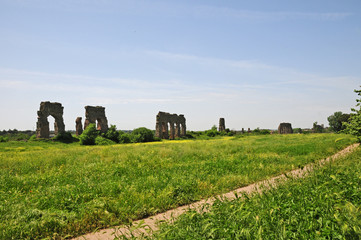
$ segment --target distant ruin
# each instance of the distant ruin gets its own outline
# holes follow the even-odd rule
[[[78,136],[82,134],[83,130],[82,121],[82,117],[77,117],[76,122],[75,120],[76,124],[76,136]]]
[[[220,118],[219,123],[219,132],[225,131],[226,127],[225,129],[225,119],[224,118]]]
[[[105,115],[105,108],[100,106],[95,106],[97,107],[91,106],[85,106],[85,110],[86,110],[85,114],[86,120],[85,118],[84,129],[86,129],[88,125],[92,123],[96,124],[97,121],[97,130],[100,130],[101,133],[106,133],[108,130],[108,123],[107,119]]]
[[[292,128],[291,123],[280,123],[279,127],[278,128],[278,133],[281,134],[291,134],[293,133],[293,129]]]
[[[171,114],[169,113],[163,112],[159,112],[156,117],[156,132],[155,136],[162,139],[174,139],[177,137],[181,137],[186,135],[186,120],[184,116],[184,115]],[[169,134],[169,129],[170,131],[170,137]],[[168,129],[168,125],[169,123],[169,127]]]
[[[45,102],[41,102],[40,105],[40,110],[37,112],[38,116],[36,135],[37,138],[49,138],[50,133],[49,128],[48,115],[52,116],[55,120],[54,125],[54,134],[57,135],[62,132],[65,132],[65,126],[63,118],[63,107],[60,103],[47,101]]]

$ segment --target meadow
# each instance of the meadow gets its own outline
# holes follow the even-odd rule
[[[314,172],[305,179],[292,179],[276,188],[267,191],[262,194],[243,195],[232,201],[223,201],[219,200],[212,206],[206,206],[204,213],[190,211],[180,216],[172,225],[164,224],[159,232],[150,238],[155,239],[258,239],[361,239],[361,148],[359,147],[354,153],[330,163]]]
[[[327,157],[356,141],[351,135],[333,134],[294,134],[292,135],[271,135],[236,137],[227,137],[211,140],[188,140],[102,146],[81,146],[77,143],[68,144],[48,142],[12,142],[0,143],[0,239],[34,239],[51,238],[60,239],[73,237],[102,228],[123,224],[220,193],[224,192],[301,167],[308,163]]]

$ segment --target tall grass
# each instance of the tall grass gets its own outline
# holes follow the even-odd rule
[[[0,239],[26,239],[61,238],[78,235],[98,229],[125,223],[151,215],[219,193],[279,174],[332,154],[355,141],[351,136],[330,134],[316,135],[292,135],[256,136],[241,138],[228,138],[204,141],[172,141],[143,144],[100,146],[80,146],[76,144],[42,143],[1,143],[0,148]]]
[[[191,211],[181,216],[173,225],[165,224],[161,227],[161,231],[150,238],[155,239],[361,239],[361,148],[358,148],[353,154],[347,157],[318,170],[313,174],[305,179],[294,180],[262,194],[256,194],[252,197],[245,195],[232,201],[217,201],[212,207],[208,206],[208,211],[201,213]]]

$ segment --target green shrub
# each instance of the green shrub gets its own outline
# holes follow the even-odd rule
[[[34,135],[32,135],[29,139],[29,141],[35,141],[37,138],[35,133]]]
[[[99,133],[96,128],[95,124],[92,123],[91,125],[90,123],[80,136],[79,138],[80,140],[80,144],[83,145],[95,145],[95,140]]]
[[[261,131],[260,129],[260,134],[265,135],[272,133],[269,131],[271,130],[266,129],[262,129]]]
[[[129,143],[131,142],[130,135],[126,133],[122,133],[124,134],[120,134],[118,138],[118,142],[121,143]]]
[[[65,143],[72,143],[73,141],[73,137],[71,133],[69,132],[61,132],[53,138],[53,140]]]
[[[344,123],[344,126],[346,126],[345,132],[349,133],[357,137],[358,140],[361,144],[361,98],[360,99],[356,99],[357,105],[356,103],[356,107],[359,107],[359,109],[352,108],[353,113],[352,113],[348,123]],[[355,94],[356,93],[361,97],[361,90],[354,90]]]
[[[117,143],[119,142],[119,132],[117,130],[115,125],[111,125],[107,132],[105,133],[104,137]]]
[[[293,131],[293,133],[303,133],[302,129],[300,128],[294,128]]]
[[[110,145],[115,144],[115,142],[111,140],[101,136],[97,136],[95,139],[95,144],[98,145]]]
[[[218,133],[217,130],[214,130],[210,129],[212,130],[208,130],[207,129],[206,134],[208,137],[213,137],[217,136]]]
[[[142,127],[140,128],[134,129],[131,134],[131,141],[136,143],[137,142],[149,142],[154,141],[154,135],[153,131],[144,127]]]
[[[0,142],[8,142],[9,138],[4,136],[0,136]]]

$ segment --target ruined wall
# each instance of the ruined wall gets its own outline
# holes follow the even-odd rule
[[[226,127],[225,129],[225,119],[224,118],[220,118],[219,121],[219,130],[220,132],[225,131]]]
[[[293,133],[293,129],[292,128],[291,123],[280,123],[279,127],[278,128],[278,133],[281,134],[289,134]]]
[[[171,114],[169,113],[163,112],[159,112],[156,117],[156,137],[158,137],[162,139],[174,139],[177,137],[185,136],[186,134],[186,120],[184,116],[184,115]],[[169,129],[168,127],[169,124]],[[169,133],[170,130],[170,135]]]
[[[37,112],[38,116],[37,124],[36,137],[39,138],[49,138],[49,124],[48,119],[47,119],[49,115],[55,118],[54,127],[55,136],[62,132],[65,132],[65,126],[63,118],[63,107],[60,103],[47,101],[45,102],[41,102],[39,111]]]
[[[101,133],[106,133],[108,130],[108,123],[107,119],[105,115],[105,108],[100,106],[95,106],[97,107],[91,106],[85,106],[85,110],[86,110],[85,114],[86,120],[85,118],[84,129],[88,128],[87,127],[90,123],[94,123],[94,125],[97,121],[97,129],[100,130]]]
[[[82,121],[82,117],[77,117],[76,122],[75,120],[76,126],[76,136],[78,136],[82,134],[83,130]]]

